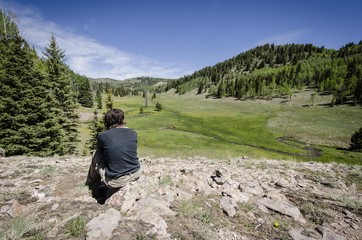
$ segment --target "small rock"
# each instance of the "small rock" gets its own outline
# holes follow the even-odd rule
[[[7,212],[9,210],[10,206],[6,205],[5,205],[1,207],[0,212],[1,214],[2,212],[2,214]]]
[[[249,193],[257,196],[261,196],[265,193],[264,192],[261,186],[257,182],[255,183],[250,183],[252,182],[245,184],[241,184],[239,185],[239,189],[243,192]]]
[[[236,211],[235,207],[237,206],[235,200],[230,197],[226,196],[223,196],[220,200],[220,206],[227,215],[231,217],[235,216],[236,212]]]
[[[350,227],[356,230],[360,229],[360,225],[359,227],[356,223],[351,222],[353,223],[350,223]]]
[[[230,231],[232,230],[225,229],[222,229],[218,230],[218,239],[223,239],[242,240],[246,240],[249,238],[240,235],[236,232]]]
[[[53,204],[53,206],[51,208],[52,211],[54,211],[60,206],[58,205],[60,204],[57,203]]]
[[[9,208],[7,212],[6,212],[10,217],[14,218],[18,216],[23,212],[25,207],[19,203],[17,202],[19,201],[15,201]]]
[[[293,240],[311,240],[320,239],[321,236],[318,233],[312,229],[294,228],[290,230],[288,232],[290,236]]]
[[[325,227],[319,226],[318,225],[317,230],[322,236],[323,238],[323,240],[346,240],[346,238],[333,232],[331,229]]]

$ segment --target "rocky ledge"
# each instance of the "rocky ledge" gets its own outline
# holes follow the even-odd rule
[[[255,160],[245,157],[228,161],[212,160],[201,158],[177,159],[158,159],[142,158],[143,176],[137,181],[130,184],[115,194],[103,205],[98,205],[84,185],[91,157],[79,157],[71,156],[63,157],[41,158],[19,156],[0,159],[0,239],[236,239],[249,240],[260,239],[285,239],[304,240],[327,239],[362,239],[362,166],[269,160]]]

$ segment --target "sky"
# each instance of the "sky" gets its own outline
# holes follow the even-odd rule
[[[65,51],[66,63],[73,71],[91,78],[105,77],[120,80],[142,76],[168,78],[177,78],[190,74],[207,66],[212,66],[257,46],[265,44],[310,43],[316,46],[337,49],[350,42],[358,43],[362,38],[362,1],[358,0],[236,0],[79,0],[0,0],[0,5],[4,11],[15,11],[17,23],[23,36],[38,52],[40,56],[49,42],[51,34],[55,36],[60,48]]]

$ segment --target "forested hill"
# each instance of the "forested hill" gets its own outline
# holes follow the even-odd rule
[[[138,95],[139,93],[158,86],[159,85],[164,85],[172,79],[145,77],[137,77],[135,78],[131,78],[123,80],[119,80],[108,78],[97,78],[95,79],[89,78],[92,87],[95,91],[106,92],[112,92],[113,95],[118,96],[125,96],[131,94]]]
[[[268,98],[280,96],[287,96],[291,95],[293,90],[301,89],[306,86],[311,87],[322,93],[328,92],[334,94],[334,98],[333,103],[343,103],[347,101],[352,101],[359,104],[362,100],[362,40],[358,44],[352,43],[347,44],[338,50],[328,49],[321,47],[317,47],[310,44],[289,44],[276,46],[273,44],[266,44],[242,53],[230,59],[210,67],[206,67],[200,70],[176,80],[169,81],[166,87],[160,90],[166,91],[174,87],[177,93],[181,94],[198,88],[198,94],[207,92],[208,96],[219,97],[235,97],[240,99],[253,98]]]

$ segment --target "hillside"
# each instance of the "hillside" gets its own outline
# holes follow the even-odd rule
[[[219,98],[224,97],[234,97],[239,99],[258,98],[288,97],[292,95],[293,91],[299,91],[305,87],[314,88],[319,94],[332,93],[334,97],[332,104],[342,104],[348,102],[357,103],[361,103],[362,99],[362,40],[358,44],[352,43],[347,44],[338,50],[326,49],[323,47],[316,47],[311,44],[290,44],[282,45],[266,44],[241,53],[234,57],[212,66],[204,68],[191,74],[176,80],[168,82],[165,91],[175,87],[177,93],[183,94],[192,90],[197,89],[197,94],[206,93],[210,96]]]
[[[148,90],[154,91],[161,86],[166,86],[167,82],[172,80],[170,79],[161,78],[145,77],[136,77],[138,78],[133,78],[122,80],[118,80],[107,78],[99,78],[95,79],[89,78],[91,83],[92,89],[95,91],[99,89],[101,92],[110,90],[114,95],[119,96],[124,96],[129,94],[133,94],[137,95],[140,91],[141,92]]]
[[[356,240],[362,238],[362,183],[361,166],[350,166],[339,164],[325,164],[309,162],[301,163],[290,161],[258,160],[241,157],[227,161],[202,158],[165,158],[159,159],[141,158],[144,173],[138,181],[127,186],[103,205],[99,205],[90,196],[84,184],[91,157],[80,157],[68,156],[48,158],[19,157],[0,158],[0,239],[85,239],[126,239],[234,239],[245,240],[278,239],[310,240],[319,239],[347,239]]]

